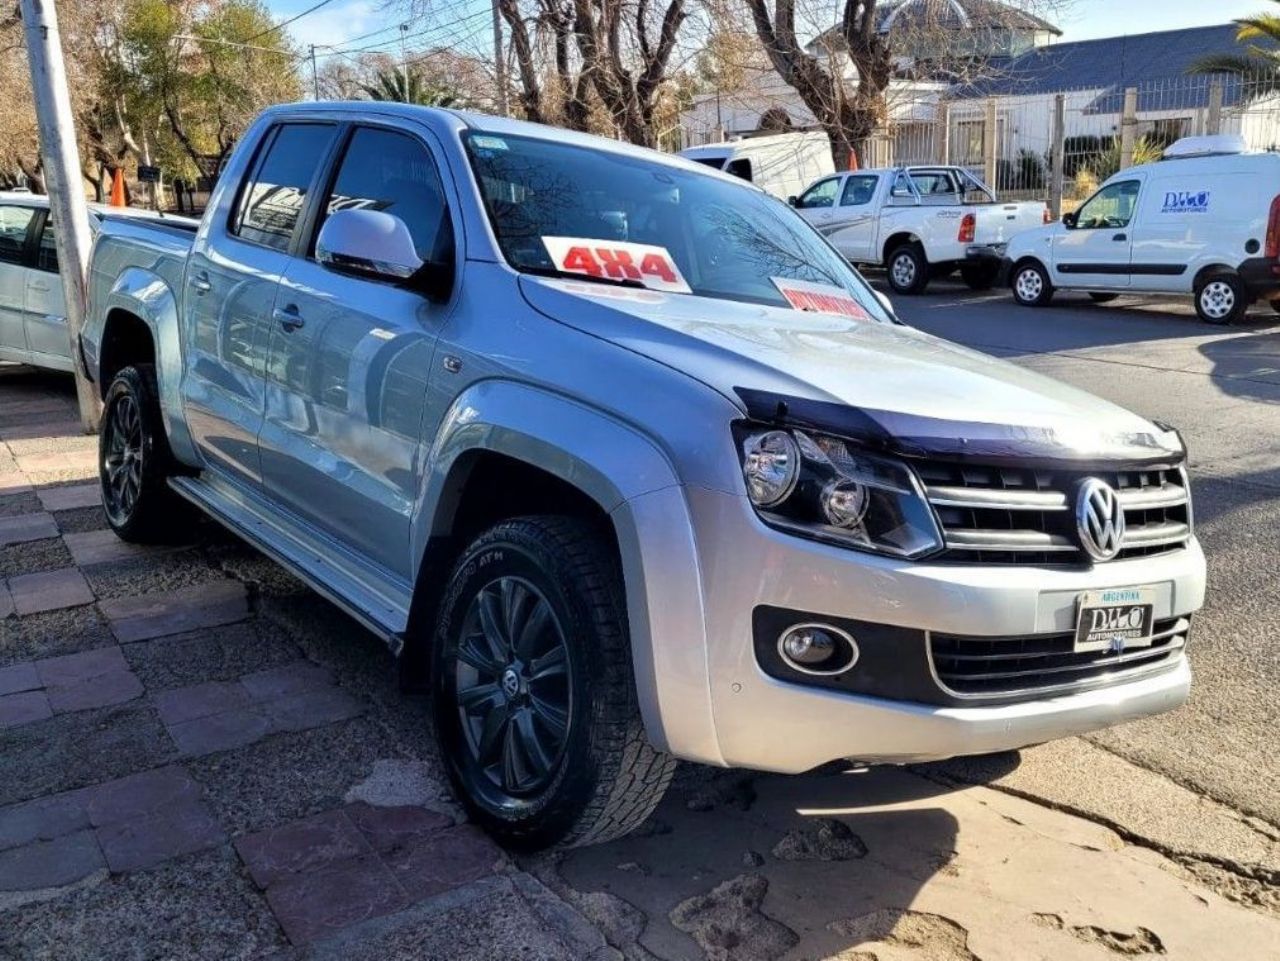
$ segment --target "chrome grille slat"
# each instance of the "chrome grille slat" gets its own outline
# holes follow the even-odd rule
[[[1033,531],[965,530],[947,532],[947,543],[949,548],[963,550],[1027,551],[1076,552],[1078,547],[1066,537]]]
[[[927,498],[936,506],[1014,510],[1068,510],[1068,502],[1065,494],[1057,491],[1022,491],[942,486],[931,486],[926,489]]]
[[[1190,538],[1190,503],[1182,469],[1172,465],[1133,470],[999,467],[967,463],[929,462],[917,465],[928,498],[942,524],[945,546],[942,558],[970,563],[1035,564],[1087,564],[1090,560],[1080,547],[1075,518],[1075,492],[1083,479],[1096,476],[1112,487],[1124,512],[1127,528],[1117,559],[1152,555],[1178,549]]]
[[[940,687],[957,698],[994,699],[1074,689],[1082,685],[1121,681],[1148,671],[1162,669],[1185,649],[1190,629],[1190,618],[1180,617],[1156,621],[1151,644],[1117,653],[1108,650],[1084,652],[1074,651],[1074,632],[1028,635],[1024,637],[974,637],[931,634],[928,641],[931,668]]]
[[[978,663],[1004,660],[1021,661],[1061,656],[1061,652],[1049,650],[1027,651],[1022,650],[1014,652],[1001,652],[986,654],[961,654],[940,652],[935,655],[939,660]],[[1159,645],[1163,641],[1185,634],[1189,629],[1190,621],[1182,617],[1174,626],[1163,631],[1153,633],[1151,646]],[[1018,638],[1007,642],[997,639],[992,641],[994,646],[1005,642],[1010,645],[1024,643],[1026,639]],[[1047,638],[1052,639],[1064,635],[1048,635]],[[1180,642],[1175,641],[1174,646],[1181,646]]]
[[[1189,537],[1189,527],[1183,522],[1163,522],[1156,524],[1152,524],[1128,528],[1122,543],[1124,547],[1135,547],[1164,545],[1184,542]]]

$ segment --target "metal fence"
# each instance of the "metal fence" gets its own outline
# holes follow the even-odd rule
[[[1252,150],[1280,150],[1280,79],[1271,76],[1183,75],[1137,85],[1030,93],[1010,91],[984,95],[979,89],[913,91],[908,84],[891,93],[888,126],[865,144],[860,159],[864,167],[920,163],[951,163],[967,167],[1010,199],[1045,199],[1056,212],[1074,209],[1102,181],[1124,167],[1157,159],[1164,147],[1184,136],[1216,133],[1241,135]]]

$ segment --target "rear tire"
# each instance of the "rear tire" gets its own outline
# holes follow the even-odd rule
[[[1054,289],[1045,268],[1036,261],[1025,261],[1015,266],[1011,280],[1011,289],[1015,300],[1020,306],[1035,307],[1045,306],[1052,300]]]
[[[1114,293],[1094,292],[1090,292],[1089,296],[1095,303],[1102,304],[1109,303],[1117,299],[1121,295]]]
[[[1197,313],[1201,320],[1209,324],[1224,325],[1232,323],[1244,316],[1249,304],[1247,291],[1239,275],[1229,271],[1221,271],[1201,278],[1195,287],[1195,305]]]
[[[886,262],[888,281],[893,290],[901,295],[912,296],[922,294],[928,286],[930,275],[930,266],[922,248],[916,243],[907,243],[895,248],[890,254]]]
[[[1280,314],[1280,299],[1276,299],[1269,302],[1272,309],[1275,313]]]
[[[110,528],[123,540],[134,543],[164,543],[189,532],[189,513],[185,504],[167,486],[167,478],[175,472],[175,464],[163,427],[154,367],[147,363],[121,369],[106,391],[99,437],[99,469],[105,516]]]
[[[961,279],[972,291],[985,291],[991,289],[996,284],[1000,269],[998,265],[986,264],[982,265],[967,265],[960,268]]]
[[[587,522],[572,517],[523,517],[498,524],[475,540],[459,559],[444,598],[433,650],[432,685],[436,735],[454,789],[475,820],[500,842],[522,849],[593,844],[623,836],[644,821],[663,796],[675,769],[675,758],[654,749],[646,739],[637,704],[620,572],[606,539]]]

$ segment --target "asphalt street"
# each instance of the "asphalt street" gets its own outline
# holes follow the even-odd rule
[[[1108,750],[1241,811],[1280,825],[1280,760],[1276,753],[1280,705],[1280,522],[1280,320],[1266,304],[1255,306],[1244,322],[1228,329],[1201,324],[1187,299],[1126,297],[1107,305],[1095,305],[1082,295],[1060,295],[1048,309],[1018,308],[1005,290],[976,295],[957,284],[941,282],[920,298],[893,298],[899,317],[913,326],[992,354],[1091,391],[1150,418],[1171,424],[1181,430],[1190,451],[1196,529],[1208,557],[1210,580],[1206,609],[1192,622],[1191,651],[1195,680],[1190,703],[1175,713],[1114,729],[1090,739]],[[1063,770],[1046,769],[1044,790],[1051,795]]]

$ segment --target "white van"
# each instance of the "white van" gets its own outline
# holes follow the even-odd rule
[[[1124,169],[1105,182],[1076,212],[1065,215],[1060,223],[1020,233],[1008,243],[1005,261],[1015,301],[1028,307],[1047,304],[1057,289],[1087,291],[1100,303],[1126,293],[1194,294],[1197,313],[1206,322],[1223,325],[1241,317],[1253,301],[1266,298],[1280,312],[1280,154],[1247,152],[1243,139],[1235,136],[1186,137],[1168,148],[1159,162]]]
[[[748,138],[690,148],[679,153],[683,157],[739,177],[753,183],[773,195],[784,200],[798,194],[814,180],[835,172],[830,140],[824,132],[800,132]]]

